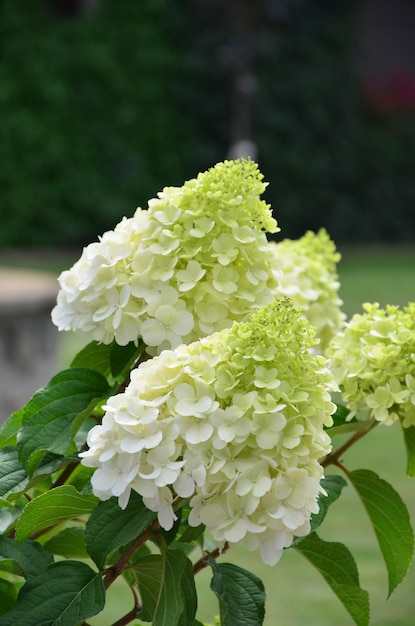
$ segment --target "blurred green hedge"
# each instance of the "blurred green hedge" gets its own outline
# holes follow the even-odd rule
[[[225,0],[212,0],[209,14],[203,2],[196,0],[99,0],[97,11],[73,16],[57,15],[46,0],[0,0],[0,198],[1,214],[0,245],[77,245],[87,243],[153,197],[164,185],[178,185],[227,156],[231,132],[232,78],[230,68],[220,60],[222,46],[230,48],[239,30],[224,11]],[[253,42],[257,87],[254,112],[255,133],[261,168],[270,184],[267,194],[285,236],[299,236],[307,229],[325,226],[337,241],[414,239],[415,235],[415,149],[412,120],[401,117],[375,119],[362,100],[349,60],[354,40],[356,3],[341,2],[285,0],[285,14],[269,12],[271,3],[264,0],[254,4],[259,27],[257,40]]]

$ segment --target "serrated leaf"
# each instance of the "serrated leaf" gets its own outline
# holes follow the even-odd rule
[[[17,449],[14,447],[8,446],[0,450],[0,497],[4,498],[13,493],[18,493],[24,490],[29,480],[29,478],[25,469],[22,465],[18,457]]]
[[[85,544],[85,533],[84,528],[76,527],[69,527],[64,529],[46,542],[43,546],[44,550],[52,554],[63,556],[67,558],[73,558],[77,559],[82,558],[87,558],[88,555]]]
[[[369,597],[367,592],[360,587],[357,566],[351,553],[343,544],[335,542],[326,542],[320,539],[316,533],[312,533],[303,539],[295,548],[307,558],[319,571],[352,617],[357,626],[368,626],[370,617]]]
[[[23,416],[24,410],[24,406],[10,416],[0,427],[0,448],[11,445],[15,445],[18,432],[20,428]]]
[[[73,626],[98,613],[103,609],[105,602],[105,591],[101,576],[84,563],[76,561],[63,561],[51,565],[43,572],[27,581],[19,593],[16,605],[13,609],[0,617],[0,626],[32,626],[36,624],[47,624],[51,626]]]
[[[406,450],[407,456],[407,476],[411,477],[415,477],[415,426],[410,427],[402,429],[403,433]]]
[[[133,570],[137,577],[143,608],[137,616],[140,620],[152,622],[153,626],[192,626],[197,606],[196,595],[194,584],[192,567],[191,563],[183,553],[179,551],[168,550],[162,555],[150,555],[141,559],[134,564]]]
[[[414,535],[407,507],[399,495],[391,485],[379,477],[375,472],[368,470],[356,470],[348,473],[349,478],[363,502],[375,531],[376,536],[387,567],[389,584],[389,596],[404,578],[412,562],[414,551]]]
[[[0,558],[11,559],[17,563],[22,574],[26,579],[37,575],[44,569],[53,563],[53,557],[43,549],[39,542],[27,540],[19,544],[13,539],[4,536],[0,536]]]
[[[30,473],[34,470],[36,466],[47,451],[59,454],[65,454],[71,445],[72,437],[72,424],[77,415],[94,406],[98,399],[106,396],[110,390],[105,378],[99,373],[89,369],[72,368],[63,371],[53,377],[49,383],[35,394],[26,406],[18,439],[17,447],[20,460]]]
[[[155,519],[156,514],[145,507],[140,496],[133,490],[127,507],[123,510],[119,507],[116,497],[103,502],[100,502],[91,515],[86,525],[85,534],[86,546],[89,554],[99,569],[103,569],[108,554],[119,547],[130,542],[142,532]]]
[[[265,592],[263,584],[259,578],[250,572],[233,564],[225,563],[218,564],[210,557],[209,562],[213,571],[213,576],[210,587],[220,600],[219,606],[222,626],[261,626],[263,622],[265,613]]]
[[[337,475],[328,475],[319,482],[328,495],[320,494],[318,501],[319,507],[319,512],[312,515],[310,521],[311,531],[316,530],[321,525],[327,514],[329,507],[340,497],[342,490],[347,484],[346,480],[341,476]]]
[[[20,541],[37,532],[66,520],[89,514],[96,506],[99,501],[94,495],[82,495],[72,486],[66,485],[55,488],[36,497],[26,505],[16,525],[16,539]]]
[[[17,591],[16,586],[7,580],[0,579],[0,616],[7,612],[13,609],[15,605],[17,597]]]

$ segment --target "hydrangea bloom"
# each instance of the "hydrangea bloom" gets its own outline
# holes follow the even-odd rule
[[[275,232],[279,230],[267,204],[259,198],[266,186],[256,164],[251,159],[221,162],[179,188],[167,187],[148,203],[148,210],[138,209],[132,218],[122,220],[113,231],[106,232],[99,241],[88,245],[74,266],[61,274],[57,304],[52,313],[52,319],[60,330],[70,330],[90,333],[93,339],[106,343],[115,339],[118,344],[124,345],[141,337],[152,353],[193,341],[245,318],[252,309],[272,301],[277,278],[270,265],[275,262],[266,252],[268,246],[265,231]]]
[[[303,536],[310,531],[310,515],[318,510],[318,498],[323,469],[318,460],[331,450],[330,439],[323,427],[332,425],[331,415],[335,409],[329,393],[336,387],[323,356],[310,354],[309,349],[314,343],[314,331],[288,299],[281,299],[256,311],[247,322],[239,323],[189,345],[167,350],[133,370],[130,383],[124,392],[108,399],[102,424],[94,427],[88,435],[89,450],[82,453],[84,465],[97,468],[92,477],[93,492],[103,500],[117,495],[121,507],[126,507],[132,489],[141,495],[146,506],[157,513],[161,526],[169,530],[175,521],[174,504],[177,497],[190,500],[190,526],[205,524],[218,544],[243,542],[250,549],[259,549],[265,563],[277,563],[284,547],[291,545],[294,535]]]
[[[368,419],[372,418],[387,425],[391,424],[400,418],[404,427],[415,426],[415,303],[411,303],[402,310],[395,306],[389,306],[382,310],[377,303],[367,303],[363,305],[364,313],[354,315],[343,331],[334,338],[327,352],[331,359],[331,369],[338,383],[344,399],[351,410],[350,418],[360,411],[365,411],[365,415]]]
[[[342,301],[338,294],[340,285],[336,269],[336,265],[340,259],[340,254],[336,252],[335,245],[325,230],[321,229],[317,234],[310,231],[297,240],[287,239],[277,243],[270,242],[271,252],[279,262],[278,267],[278,284],[276,295],[283,295],[292,298],[296,306],[301,308],[304,315],[316,329],[316,334],[320,341],[318,348],[319,352],[324,353],[332,337],[344,326],[345,316],[341,309]]]

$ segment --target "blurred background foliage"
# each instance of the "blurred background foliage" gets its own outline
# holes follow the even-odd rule
[[[266,195],[285,237],[299,237],[307,230],[325,226],[337,242],[414,240],[415,234],[415,144],[413,112],[399,109],[385,116],[373,110],[363,92],[356,68],[356,26],[362,2],[319,0],[136,0],[54,1],[0,0],[0,199],[1,213],[0,246],[82,246],[129,215],[166,185],[178,185],[230,155],[241,140],[248,140],[269,185]]]

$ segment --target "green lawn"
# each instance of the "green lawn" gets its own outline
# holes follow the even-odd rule
[[[224,554],[223,560],[234,562],[256,573],[265,583],[267,598],[265,626],[351,626],[353,622],[326,583],[304,558],[293,550],[286,550],[279,564],[272,568],[263,565],[256,554],[248,553],[241,547]],[[322,539],[341,541],[347,545],[354,555],[359,567],[361,586],[370,592],[372,609],[371,626],[413,626],[415,622],[415,566],[393,595],[387,600],[387,579],[382,557],[364,511],[352,489],[348,486],[339,501],[333,505],[325,522],[319,531]],[[383,306],[387,303],[402,305],[415,300],[415,245],[413,250],[396,248],[372,249],[355,248],[342,250],[343,258],[339,265],[341,284],[341,295],[347,315],[360,311],[362,301],[378,301]],[[408,505],[413,522],[415,519],[415,482],[405,477],[405,452],[398,427],[379,427],[369,435],[370,439],[359,443],[345,455],[344,462],[350,469],[365,468],[374,470],[394,486]],[[118,584],[111,590],[112,600],[105,616],[88,620],[93,626],[110,626],[115,620],[128,611],[131,595]],[[209,589],[210,572],[206,570],[198,575],[199,599],[198,619],[211,621],[217,610],[216,598]],[[62,360],[67,361],[80,345],[72,336],[62,336]],[[44,269],[61,270],[68,266],[63,258],[53,263],[40,258],[40,263],[30,266]]]
[[[348,248],[341,250],[342,258],[338,267],[341,285],[340,294],[344,302],[344,309],[348,316],[361,310],[362,301],[379,302],[381,306],[392,304],[402,306],[411,301],[415,301],[415,245],[411,248],[388,247]]]

